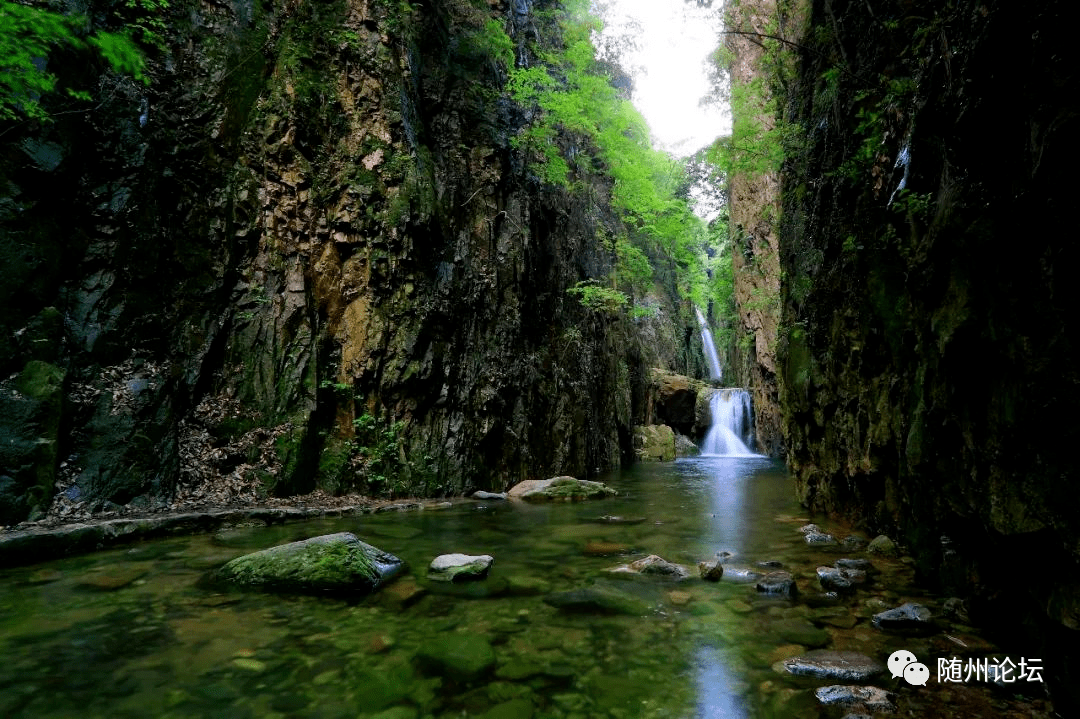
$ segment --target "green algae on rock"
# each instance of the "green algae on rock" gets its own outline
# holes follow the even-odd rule
[[[245,586],[300,593],[317,593],[326,592],[367,594],[377,589],[399,573],[404,567],[404,562],[398,558],[363,542],[350,532],[320,536],[267,549],[239,557],[227,563],[217,574],[218,579]]]

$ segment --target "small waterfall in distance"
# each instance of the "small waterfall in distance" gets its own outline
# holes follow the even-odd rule
[[[695,311],[701,328],[701,332],[706,358],[709,365],[710,378],[718,381],[722,379],[722,371],[712,336],[702,312],[699,308],[695,307]]]
[[[743,389],[724,389],[715,391],[710,400],[712,424],[701,446],[702,455],[748,457],[757,455],[748,446],[748,442],[752,441],[749,435],[752,424],[751,401],[749,393]]]

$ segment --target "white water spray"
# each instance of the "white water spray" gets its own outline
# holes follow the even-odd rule
[[[722,372],[713,339],[705,318],[701,310],[695,307],[695,311],[701,328],[701,333],[707,361],[709,365],[710,378],[718,381],[722,379]]]
[[[702,444],[702,455],[739,456],[757,456],[746,444],[751,441],[749,434],[751,423],[751,401],[748,391],[741,389],[726,389],[716,391],[710,399],[710,408],[712,419],[712,425]]]

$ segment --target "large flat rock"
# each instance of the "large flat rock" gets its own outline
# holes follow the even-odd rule
[[[395,556],[363,542],[351,533],[344,532],[316,537],[270,548],[236,558],[226,564],[217,574],[219,579],[238,585],[273,590],[304,593],[370,593],[395,576],[404,568],[404,562]]]
[[[886,668],[884,664],[868,656],[851,651],[816,650],[787,659],[780,663],[782,670],[794,675],[845,681],[865,681],[884,672]]]
[[[512,487],[507,493],[508,498],[536,501],[572,501],[601,498],[617,495],[616,491],[603,483],[586,480],[582,480],[569,476],[561,476],[542,480],[526,480]]]

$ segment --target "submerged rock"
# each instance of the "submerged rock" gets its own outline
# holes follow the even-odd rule
[[[473,635],[450,633],[434,634],[426,641],[424,646],[415,656],[417,664],[426,673],[448,678],[454,681],[469,682],[482,678],[494,668],[496,660],[494,651],[490,643],[482,637]]]
[[[401,572],[405,565],[401,559],[361,541],[351,533],[344,532],[316,537],[263,550],[233,559],[218,571],[217,576],[221,580],[245,586],[293,592],[310,593],[332,592],[365,594],[373,591]]]
[[[837,560],[834,564],[838,569],[859,570],[866,572],[874,570],[873,564],[869,560],[858,558],[842,558]]]
[[[908,602],[897,607],[874,615],[872,619],[873,626],[884,631],[907,634],[918,634],[933,633],[937,628],[932,619],[932,614],[926,606]]]
[[[543,598],[544,603],[564,611],[640,616],[650,613],[650,604],[637,595],[627,590],[607,584],[596,584],[583,588],[549,594]]]
[[[778,635],[787,643],[799,645],[813,649],[826,646],[830,640],[830,636],[826,630],[817,627],[808,620],[796,618],[784,619],[772,623],[769,627],[769,631]]]
[[[843,569],[834,567],[818,566],[816,571],[820,585],[825,592],[851,593],[855,591],[856,586],[864,584],[866,580],[866,572],[856,569]]]
[[[822,704],[828,705],[847,706],[860,704],[870,711],[892,711],[896,708],[891,700],[891,694],[883,689],[871,686],[843,685],[830,685],[815,689],[815,695]]]
[[[851,651],[815,650],[802,655],[785,660],[781,664],[782,670],[797,676],[807,676],[826,679],[837,679],[847,681],[864,681],[885,671],[885,665],[871,657]]]
[[[475,580],[485,578],[493,562],[493,558],[489,555],[467,555],[458,553],[439,555],[431,561],[428,571],[428,579],[443,582]]]
[[[561,476],[543,480],[526,480],[512,487],[507,493],[507,497],[535,501],[570,501],[600,498],[615,496],[617,492],[603,483],[586,480],[580,480],[570,476]]]

